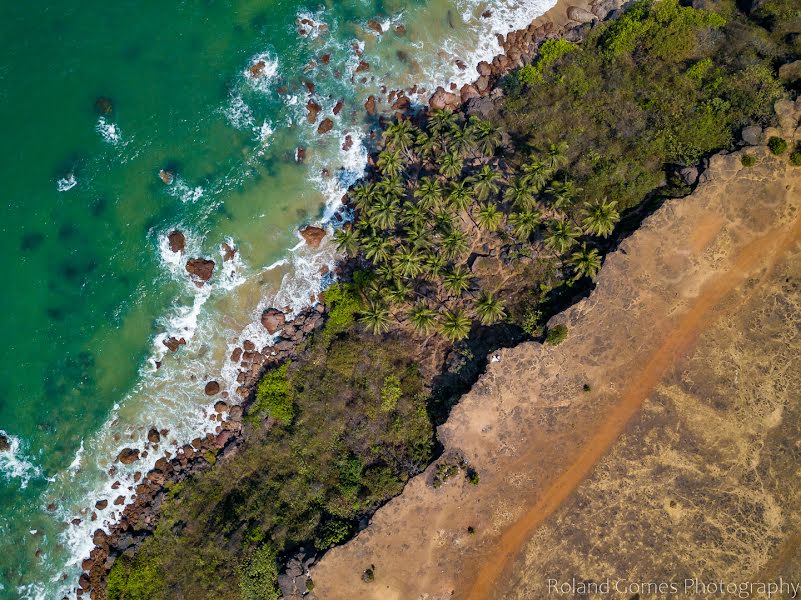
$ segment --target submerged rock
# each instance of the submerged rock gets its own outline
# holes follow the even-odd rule
[[[367,28],[379,34],[383,34],[384,32],[382,25],[376,20],[372,19],[367,21]]]
[[[313,226],[305,226],[300,230],[300,234],[311,248],[318,248],[326,235],[325,229]]]
[[[360,61],[355,71],[356,73],[360,73],[364,72],[369,71],[370,67],[369,63],[365,61]]]
[[[318,103],[312,100],[309,100],[306,107],[308,112],[307,117],[307,121],[311,124],[315,123],[320,112],[321,112],[322,108]]]
[[[181,231],[177,230],[172,230],[168,235],[168,239],[170,250],[173,252],[180,252],[184,250],[186,242],[185,235]]]
[[[374,95],[370,95],[365,102],[364,106],[369,116],[376,115],[376,99]]]
[[[174,179],[174,173],[168,170],[163,169],[158,172],[159,177],[163,182],[164,184],[169,185],[173,183]]]
[[[189,260],[186,265],[186,271],[188,272],[197,279],[196,284],[199,287],[209,280],[212,276],[215,265],[215,261],[202,258],[195,258]]]
[[[261,322],[265,329],[272,335],[282,328],[286,320],[285,314],[280,310],[275,308],[271,308],[264,311],[261,318]]]
[[[147,437],[149,442],[153,444],[159,443],[161,437],[159,432],[155,428],[151,428],[148,432]]]
[[[113,106],[112,102],[109,98],[104,96],[101,96],[96,99],[95,104],[95,109],[99,114],[103,115],[107,115],[111,114],[113,110]]]
[[[183,337],[179,339],[174,337],[170,337],[162,342],[164,346],[165,346],[172,352],[177,351],[178,347],[186,344],[186,340]]]

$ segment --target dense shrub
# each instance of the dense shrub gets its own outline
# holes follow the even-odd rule
[[[768,141],[768,147],[773,154],[778,156],[785,153],[788,147],[787,141],[780,137],[772,136]]]
[[[555,346],[563,342],[567,338],[568,328],[563,324],[558,324],[553,327],[549,328],[546,334],[546,342],[550,344]]]
[[[745,167],[752,167],[756,163],[756,159],[753,155],[749,154],[743,154],[741,157],[741,164]]]
[[[259,383],[256,394],[256,400],[250,411],[250,415],[257,416],[264,413],[286,426],[291,423],[294,415],[293,396],[287,377],[288,363],[285,364],[268,372]]]
[[[542,74],[546,68],[552,65],[562,57],[568,54],[577,48],[575,44],[563,39],[550,39],[545,41],[539,49],[538,56],[534,64],[527,65],[521,68],[518,72],[518,80],[525,85],[530,85],[542,81]]]

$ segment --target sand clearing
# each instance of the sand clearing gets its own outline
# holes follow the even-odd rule
[[[789,285],[801,235],[801,174],[760,149],[758,166],[743,170],[736,155],[714,157],[707,178],[692,197],[667,203],[606,262],[594,294],[556,319],[569,325],[568,339],[557,348],[527,344],[505,351],[439,430],[447,453],[460,451],[481,474],[481,484],[473,487],[460,479],[435,490],[429,483],[431,470],[410,482],[403,494],[378,512],[369,527],[350,543],[329,553],[314,571],[315,593],[326,599],[544,598],[547,577],[671,577],[679,575],[771,574],[787,567],[793,553],[781,553],[783,542],[796,534],[801,482],[774,492],[763,475],[755,485],[752,471],[765,459],[766,440],[783,428],[783,413],[801,408],[796,386],[775,383],[793,375],[786,353],[801,333],[776,314],[792,314],[801,289],[776,287]],[[375,564],[375,582],[363,584],[360,573]],[[759,337],[777,318],[782,334]],[[730,515],[739,513],[742,531],[731,532]],[[733,497],[751,508],[728,509]],[[737,365],[744,371],[761,366],[741,381]],[[755,356],[743,356],[743,347],[752,349]],[[698,511],[705,502],[716,509]],[[738,549],[741,539],[755,540]],[[650,552],[655,539],[665,541]],[[791,472],[784,481],[799,481]]]

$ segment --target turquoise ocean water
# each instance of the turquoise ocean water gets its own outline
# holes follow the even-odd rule
[[[230,393],[237,387],[229,351],[245,339],[270,343],[257,318],[267,305],[303,307],[322,286],[319,270],[336,258],[329,244],[314,252],[300,242],[298,225],[327,222],[344,190],[363,170],[371,123],[362,107],[366,96],[388,90],[474,80],[474,64],[499,52],[493,33],[519,28],[551,6],[551,0],[360,0],[311,4],[290,0],[238,0],[170,3],[81,1],[0,4],[0,150],[0,244],[7,261],[0,310],[4,394],[0,395],[0,430],[11,446],[0,454],[0,598],[59,598],[73,589],[94,530],[105,526],[121,508],[111,502],[120,495],[131,498],[134,471],[145,471],[163,451],[214,429],[203,383],[217,378]],[[153,426],[170,430],[161,447],[128,468],[113,461],[123,446],[146,448],[146,431]],[[187,278],[184,261],[198,255],[217,262],[213,279],[200,289]],[[187,234],[186,252],[172,253],[165,235],[176,227]],[[167,352],[161,341],[170,334],[188,340],[175,354]],[[307,123],[306,104],[311,98],[323,108],[316,124]],[[322,136],[315,133],[320,119],[334,118],[334,130]],[[234,260],[223,261],[223,242],[236,249]],[[162,168],[176,173],[168,186],[157,175]],[[366,25],[371,18],[382,24],[381,36]],[[294,160],[297,147],[307,148],[304,163]],[[361,60],[369,62],[369,72],[354,73]],[[335,118],[331,110],[340,99],[345,107]],[[347,134],[355,142],[348,151],[341,148]],[[104,511],[93,508],[100,499],[110,500]],[[460,70],[457,57],[471,66]]]

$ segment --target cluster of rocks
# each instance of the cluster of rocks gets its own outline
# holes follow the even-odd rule
[[[284,571],[278,576],[278,585],[284,600],[299,600],[302,598],[306,600],[316,600],[316,596],[310,592],[313,588],[309,575],[309,571],[315,560],[314,554],[307,556],[304,548],[300,548],[298,553],[287,561]]]

